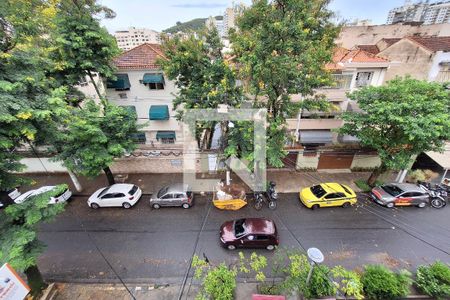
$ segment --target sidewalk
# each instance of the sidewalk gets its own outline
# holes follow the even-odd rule
[[[371,173],[367,172],[337,173],[310,172],[306,172],[283,170],[269,170],[267,174],[267,179],[277,182],[277,191],[281,193],[297,193],[302,188],[324,182],[337,182],[348,185],[356,191],[360,191],[353,182],[357,179],[367,179]],[[94,179],[87,179],[80,176],[79,181],[83,187],[83,191],[78,193],[67,173],[31,173],[24,175],[37,183],[33,186],[53,185],[65,183],[68,184],[75,195],[90,195],[98,189],[108,185],[105,175],[101,175]],[[157,173],[143,173],[135,174],[129,174],[125,182],[129,183],[133,183],[139,186],[145,194],[152,194],[158,191],[162,187],[169,184],[183,181],[183,174],[179,173],[169,173],[165,174]],[[234,183],[239,183],[240,179],[235,175],[231,177]],[[218,174],[214,177],[207,176],[209,178],[225,178],[225,174]],[[34,187],[28,186],[22,188],[21,192]],[[198,175],[199,179],[202,176]]]
[[[54,300],[107,300],[111,299],[120,300],[127,300],[132,299],[129,293],[130,291],[137,300],[169,300],[178,299],[180,289],[180,285],[169,285],[161,286],[145,284],[127,284],[128,291],[122,284],[77,284],[57,283],[57,294]],[[251,294],[256,294],[257,288],[255,283],[237,283],[235,299],[251,299]],[[182,299],[194,299],[198,291],[198,286],[193,284],[190,288],[186,284]]]

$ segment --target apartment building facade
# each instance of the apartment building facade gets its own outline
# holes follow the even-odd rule
[[[172,101],[176,92],[176,88],[173,82],[166,77],[158,64],[158,59],[165,59],[158,44],[150,44],[146,43],[123,53],[113,61],[117,69],[115,80],[109,80],[106,85],[106,96],[110,102],[123,107],[137,114],[137,123],[143,126],[139,135],[135,137],[136,141],[141,144],[140,148],[147,149],[181,149],[183,146],[183,140],[181,123],[175,117],[176,113],[173,109]]]
[[[130,27],[128,29],[116,31],[114,34],[114,36],[117,42],[118,47],[123,50],[126,51],[138,46],[146,43],[153,44],[160,44],[161,42],[160,37],[160,33],[151,29]]]
[[[445,23],[450,23],[450,1],[440,1],[431,3],[428,1],[421,1],[413,3],[411,0],[407,0],[403,6],[397,7],[389,11],[387,19],[386,24],[392,24],[410,22],[420,22],[425,25]]]
[[[288,164],[294,161],[296,169],[351,169],[375,167],[380,163],[379,158],[373,153],[359,149],[358,141],[354,136],[340,135],[335,131],[343,125],[343,120],[338,117],[345,111],[360,111],[357,103],[347,98],[346,93],[367,86],[378,86],[382,85],[387,70],[391,64],[388,60],[361,49],[349,49],[338,47],[335,51],[332,62],[325,67],[331,72],[335,82],[333,86],[319,89],[316,92],[325,96],[332,105],[334,110],[327,112],[309,111],[303,110],[294,118],[287,119],[287,128],[291,137],[286,149],[289,153],[287,159]],[[301,95],[293,95],[292,100],[301,100]]]

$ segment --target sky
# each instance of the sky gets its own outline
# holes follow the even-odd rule
[[[109,20],[103,20],[102,23],[111,33],[117,30],[126,28],[132,26],[141,28],[142,27],[160,31],[174,25],[178,21],[184,22],[196,18],[205,18],[212,15],[222,15],[226,7],[230,7],[233,0],[99,0],[103,5],[107,6],[115,11],[117,15],[115,19]],[[387,18],[388,11],[393,8],[404,4],[405,0],[331,0],[330,8],[338,14],[341,18],[348,20],[359,19],[371,19],[373,24],[384,24]],[[249,5],[252,0],[234,1],[237,2],[242,2]]]

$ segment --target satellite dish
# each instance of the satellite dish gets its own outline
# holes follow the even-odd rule
[[[307,250],[307,254],[310,260],[316,263],[322,263],[324,260],[324,256],[322,252],[317,248],[310,248]]]

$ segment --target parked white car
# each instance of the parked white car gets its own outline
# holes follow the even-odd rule
[[[100,189],[90,196],[87,202],[90,207],[94,209],[101,207],[122,207],[127,209],[130,208],[136,204],[142,195],[142,190],[138,186],[131,184],[115,184],[110,186]]]
[[[32,196],[34,196],[50,191],[55,188],[57,187],[55,186],[43,186],[38,189],[34,190],[31,190],[22,194],[13,200],[17,204],[18,204],[22,203],[28,199]],[[68,189],[65,189],[62,193],[49,199],[49,204],[54,204],[64,202],[68,200],[72,196],[72,192]]]

